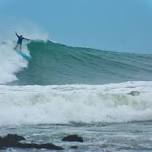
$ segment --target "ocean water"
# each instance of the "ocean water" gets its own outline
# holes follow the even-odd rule
[[[0,132],[1,136],[10,133],[15,133],[25,136],[28,142],[45,143],[51,142],[64,147],[66,151],[71,151],[90,152],[94,151],[98,152],[129,151],[133,152],[142,151],[152,151],[152,74],[152,54],[123,53],[68,46],[48,41],[33,41],[24,46],[23,52],[31,56],[31,60],[27,61],[13,50],[14,42],[0,43],[0,119]],[[60,141],[64,136],[71,134],[78,134],[84,138],[84,143],[67,143]],[[10,149],[0,151],[35,151],[35,149]],[[72,145],[77,145],[79,149],[73,150],[68,148]],[[44,149],[42,151],[49,151]]]

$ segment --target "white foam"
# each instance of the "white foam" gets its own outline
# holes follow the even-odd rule
[[[87,123],[96,122],[116,122],[139,121],[144,121],[152,119],[152,82],[128,82],[126,83],[117,84],[101,85],[75,85],[53,86],[21,86],[23,87],[15,86],[0,86],[0,125],[23,124],[60,123],[68,123],[72,121],[77,122],[83,122]],[[132,91],[136,91],[140,93],[134,95],[128,94]]]
[[[14,49],[13,50],[14,44],[11,42],[8,41],[3,44],[0,44],[0,84],[3,84],[14,81],[15,80],[17,80],[17,78],[15,74],[17,72],[21,70],[21,69],[26,67],[27,65],[27,61],[25,61],[22,57],[18,55]]]

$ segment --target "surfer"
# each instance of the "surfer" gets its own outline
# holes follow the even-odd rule
[[[25,39],[22,35],[18,35],[17,33],[15,33],[17,37],[18,38],[17,43],[15,47],[15,51],[18,47],[19,46],[21,52],[22,48],[22,41],[25,40],[31,40],[26,38]]]

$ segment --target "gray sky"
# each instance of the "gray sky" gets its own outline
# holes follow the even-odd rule
[[[49,33],[49,38],[55,41],[69,45],[76,46],[82,46],[101,49],[121,51],[126,51],[147,52],[152,53],[152,0],[0,0],[0,12],[1,22],[7,18],[15,18],[19,22],[26,20],[35,24],[42,28]]]

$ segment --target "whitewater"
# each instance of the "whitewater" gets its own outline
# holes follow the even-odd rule
[[[6,86],[0,86],[1,93],[0,100],[0,118],[1,116],[0,124],[3,125],[36,124],[67,124],[71,122],[80,123],[88,123],[111,122],[116,122],[139,121],[146,121],[151,120],[152,114],[151,107],[152,109],[151,95],[152,97],[152,83],[140,82],[127,82],[127,83],[104,85],[63,85],[59,86],[55,85],[49,86],[14,86],[10,87]]]
[[[44,142],[48,139],[62,146],[68,147],[69,145],[58,140],[65,134],[76,133],[84,136],[86,144],[78,144],[80,147],[80,151],[110,151],[136,151],[140,150],[147,151],[151,148],[151,129],[150,129],[152,118],[152,54],[146,54],[124,53],[77,47],[73,47],[53,42],[48,40],[46,41],[40,39],[31,41],[23,46],[24,53],[31,55],[31,60],[27,61],[13,49],[15,44],[13,41],[0,42],[0,117],[0,133],[4,135],[8,133],[18,133],[25,136],[29,141]]]

